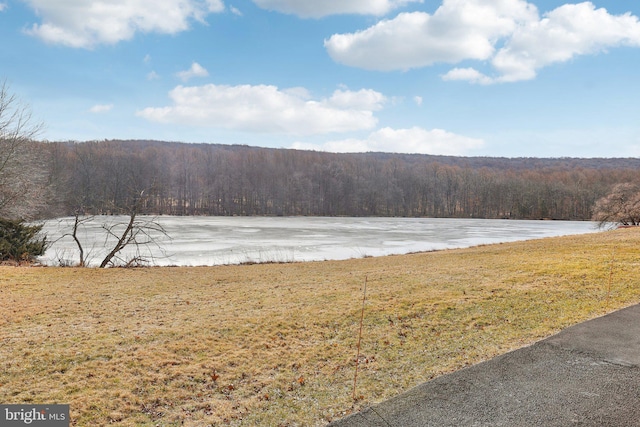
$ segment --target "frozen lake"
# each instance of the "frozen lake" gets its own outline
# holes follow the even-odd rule
[[[546,237],[598,232],[595,222],[411,218],[262,217],[177,217],[163,216],[156,219],[167,231],[169,238],[158,236],[159,245],[143,248],[140,255],[151,259],[150,265],[168,265],[191,266],[233,264],[252,262],[290,262],[346,259],[466,247],[494,243],[534,239]],[[128,221],[126,217],[97,217],[81,229],[79,235],[90,265],[98,265],[116,240],[111,240],[105,244],[105,232],[102,225]],[[55,242],[41,258],[41,262],[51,265],[78,261],[77,247],[71,237],[67,236]],[[51,242],[72,230],[73,218],[47,221],[43,230]],[[137,254],[130,249],[122,255],[122,259],[130,259]]]

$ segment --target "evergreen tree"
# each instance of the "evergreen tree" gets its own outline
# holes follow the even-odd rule
[[[46,237],[42,237],[38,234],[42,230],[42,225],[31,225],[25,224],[23,220],[13,220],[0,218],[0,261],[31,261],[36,257],[44,254],[47,247]]]

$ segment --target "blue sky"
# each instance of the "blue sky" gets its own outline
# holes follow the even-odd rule
[[[349,152],[375,151],[473,156],[540,157],[640,157],[640,2],[623,0],[586,2],[499,0],[0,0],[0,76],[46,126],[41,138],[51,140],[151,139]]]

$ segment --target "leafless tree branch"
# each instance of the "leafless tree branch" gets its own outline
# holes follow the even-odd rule
[[[44,206],[46,202],[47,161],[44,155],[36,146],[34,141],[43,129],[43,124],[34,120],[31,110],[11,92],[8,84],[4,81],[0,83],[0,216],[14,218],[29,218],[35,216],[38,210]]]

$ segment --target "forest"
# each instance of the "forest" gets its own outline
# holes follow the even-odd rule
[[[126,213],[131,206],[139,207],[139,213],[157,215],[280,216],[379,216],[591,220],[594,203],[608,193],[616,183],[640,181],[640,159],[515,158],[463,157],[377,153],[343,154],[285,149],[260,148],[238,145],[199,144],[153,141],[104,140],[85,142],[39,142],[38,152],[46,154],[46,182],[48,203],[39,211],[42,218],[75,214],[109,214]]]

